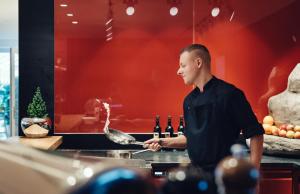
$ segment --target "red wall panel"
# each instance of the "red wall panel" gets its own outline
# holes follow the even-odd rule
[[[300,46],[297,38],[300,33],[294,19],[300,17],[298,12],[299,2],[276,2],[272,5],[264,4],[259,1],[254,1],[252,5],[245,8],[240,1],[230,1],[222,7],[220,15],[216,19],[210,16],[211,5],[205,1],[197,1],[194,8],[192,1],[183,1],[179,6],[179,14],[174,17],[168,15],[168,5],[159,1],[140,1],[136,6],[136,13],[132,16],[127,16],[124,11],[126,7],[121,1],[112,1],[113,6],[109,7],[106,1],[95,0],[88,4],[83,1],[66,1],[70,5],[66,8],[61,8],[59,0],[55,2],[55,126],[56,133],[97,133],[102,131],[105,114],[99,103],[106,101],[112,105],[111,127],[128,132],[137,133],[151,132],[154,125],[154,118],[156,114],[160,114],[163,129],[166,125],[166,119],[169,114],[173,116],[174,126],[177,128],[179,117],[182,113],[182,102],[185,95],[193,88],[184,85],[182,80],[176,73],[178,66],[178,56],[180,49],[193,42],[193,34],[195,42],[207,45],[212,55],[212,71],[218,77],[234,84],[243,90],[248,98],[256,114],[260,120],[268,113],[266,105],[269,97],[280,92],[285,89],[289,73],[300,59]],[[105,24],[110,16],[109,9],[113,14],[113,39],[106,42],[107,28]],[[69,12],[74,12],[74,17],[70,18],[64,15]],[[79,20],[77,25],[72,25],[71,20]],[[235,14],[232,21],[228,21],[234,10]],[[193,9],[196,13],[193,19]]]

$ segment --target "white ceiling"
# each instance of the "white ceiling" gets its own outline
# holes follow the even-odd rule
[[[18,0],[0,0],[0,40],[17,40],[18,38]]]

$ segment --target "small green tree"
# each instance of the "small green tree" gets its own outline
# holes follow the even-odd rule
[[[32,102],[28,105],[27,112],[28,116],[31,117],[36,117],[43,118],[48,116],[47,111],[46,104],[42,97],[40,89],[40,87],[37,87],[35,94],[33,97]]]

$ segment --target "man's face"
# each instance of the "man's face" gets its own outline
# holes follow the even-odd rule
[[[195,84],[196,79],[199,74],[200,68],[200,67],[198,62],[199,58],[198,59],[193,56],[193,52],[186,52],[188,51],[184,52],[180,55],[179,66],[177,73],[179,75],[183,78],[184,82],[186,85],[190,85]]]

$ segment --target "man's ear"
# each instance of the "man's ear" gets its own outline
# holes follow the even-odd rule
[[[195,59],[197,60],[196,61],[198,68],[202,68],[201,67],[203,63],[202,59],[199,57]]]

